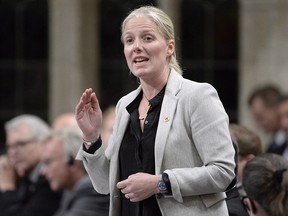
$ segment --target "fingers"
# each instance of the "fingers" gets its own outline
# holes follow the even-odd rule
[[[127,188],[127,184],[125,183],[125,179],[124,181],[118,182],[116,186],[119,190],[120,189],[123,194],[126,194],[128,192],[126,186]]]
[[[90,102],[91,100],[91,95],[93,92],[92,88],[88,88],[90,89],[86,89],[82,95],[80,101],[82,101],[82,103],[86,104]]]
[[[129,200],[131,202],[138,202],[139,201],[136,197],[135,199],[132,193],[127,193],[126,195],[125,193],[125,198]]]
[[[90,97],[91,106],[92,110],[96,111],[97,110],[101,107],[100,106],[95,93],[93,92]]]
[[[10,166],[7,156],[1,156],[0,159],[0,164],[1,168],[7,169],[9,166],[10,168]]]
[[[128,186],[127,183],[128,183],[127,180],[123,180],[123,181],[117,183],[117,188],[121,190],[121,193],[123,193],[126,199],[130,200],[131,202],[135,202],[139,201],[136,197],[136,195],[130,190],[132,189],[126,186]]]
[[[93,92],[92,88],[88,88],[83,92],[77,105],[76,106],[75,111],[76,115],[80,113],[85,107],[85,105],[90,103],[94,111],[96,107],[97,109],[98,100],[97,100],[95,92]]]
[[[126,186],[125,180],[123,181],[121,181],[117,183],[116,187],[119,189],[125,188]]]
[[[118,182],[116,186],[118,186],[116,187],[122,191],[120,192],[126,195],[124,196],[128,199],[130,199],[128,189],[127,188],[127,184],[125,180],[124,181]]]
[[[78,112],[85,106],[87,99],[87,93],[88,95],[90,91],[92,91],[91,87],[90,89],[86,89],[82,94],[78,103],[76,107],[76,112]]]

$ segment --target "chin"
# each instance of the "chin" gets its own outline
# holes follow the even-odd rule
[[[53,185],[53,183],[51,184],[50,185],[51,190],[55,191],[59,191],[60,189],[58,185],[54,183]]]
[[[135,72],[131,72],[137,77],[139,78],[143,78],[148,75],[146,74],[149,74],[149,71],[145,69],[137,69],[135,70],[133,71]]]

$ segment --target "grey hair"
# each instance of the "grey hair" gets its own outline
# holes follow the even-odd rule
[[[62,141],[64,156],[67,161],[69,160],[71,156],[74,158],[75,158],[83,142],[82,138],[82,134],[80,130],[81,129],[68,128],[62,129],[60,129],[52,131],[50,135],[46,137],[44,141],[54,138],[56,138]]]
[[[6,133],[11,130],[19,127],[23,125],[27,125],[29,128],[31,132],[31,138],[36,140],[38,142],[44,137],[48,135],[49,134],[51,130],[49,126],[44,120],[37,116],[29,114],[25,114],[17,116],[10,120],[5,123],[4,126]]]
[[[171,40],[175,42],[174,27],[172,22],[168,15],[165,12],[158,8],[153,6],[143,6],[141,7],[136,9],[130,12],[127,17],[126,17],[122,23],[121,29],[122,31],[121,40],[123,44],[123,34],[126,23],[132,18],[135,17],[139,17],[143,16],[147,17],[153,21],[156,25],[157,26],[160,33],[165,39],[167,43]],[[176,51],[175,49],[172,55],[171,55],[169,64],[171,68],[172,68],[177,72],[182,75],[182,70],[177,60],[176,55]]]

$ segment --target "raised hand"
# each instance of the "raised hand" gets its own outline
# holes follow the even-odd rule
[[[75,117],[78,124],[83,133],[83,139],[86,141],[93,142],[97,140],[99,136],[101,124],[102,122],[102,112],[97,98],[95,92],[93,92],[92,88],[90,88],[85,90],[80,99],[75,109]]]
[[[1,155],[0,158],[0,191],[2,191],[15,190],[16,186],[16,180],[17,176],[14,168],[6,155]]]

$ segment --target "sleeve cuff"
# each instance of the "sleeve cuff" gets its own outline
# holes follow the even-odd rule
[[[97,141],[95,142],[87,149],[85,145],[84,144],[83,142],[83,150],[88,153],[90,154],[94,154],[101,146],[102,145],[102,141],[101,136],[97,139]]]

